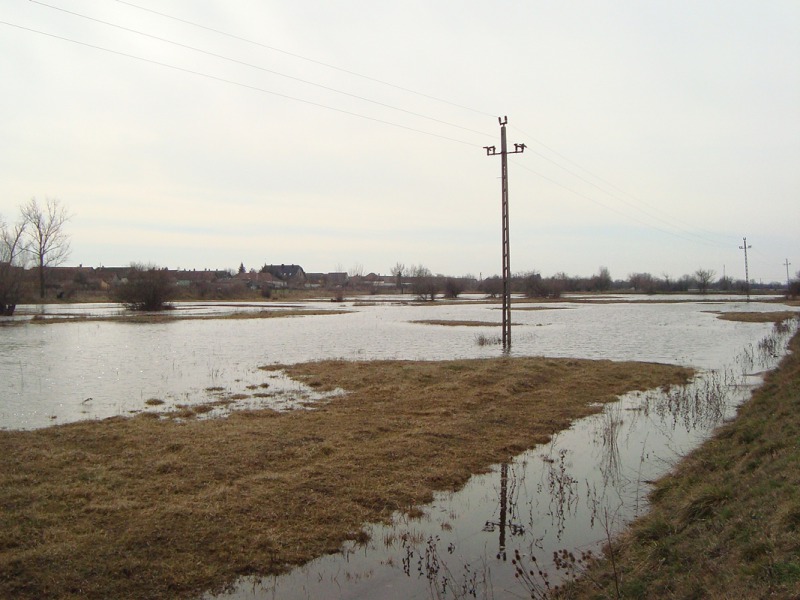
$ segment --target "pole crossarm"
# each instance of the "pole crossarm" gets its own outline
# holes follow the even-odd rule
[[[514,143],[515,149],[512,151],[505,150],[504,154],[509,154],[522,153],[527,146],[523,142],[522,144]],[[500,155],[504,152],[498,152],[495,146],[483,146],[487,151],[487,156],[491,156]]]
[[[509,228],[508,197],[508,173],[507,154],[523,153],[527,145],[518,143],[514,143],[514,150],[509,151],[507,146],[506,133],[507,117],[498,118],[501,129],[501,148],[498,153],[496,146],[484,146],[488,156],[501,155],[501,168],[502,190],[501,200],[502,216],[502,243],[503,265],[502,269],[503,287],[502,343],[504,351],[510,350],[511,344],[510,288],[510,251]]]

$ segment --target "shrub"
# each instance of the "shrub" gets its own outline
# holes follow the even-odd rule
[[[125,305],[128,309],[138,311],[159,311],[169,308],[168,302],[175,296],[176,290],[175,284],[167,270],[151,265],[133,264],[125,280],[112,290],[112,297],[117,301]]]
[[[465,291],[465,284],[463,280],[455,278],[447,278],[444,285],[445,297],[454,299],[456,298]]]
[[[479,290],[491,297],[495,297],[503,294],[503,280],[497,276],[493,276],[483,280],[479,286]]]
[[[436,279],[430,271],[430,270],[421,265],[412,272],[413,279],[412,286],[412,292],[416,295],[419,300],[426,301],[434,301],[439,290],[439,285]]]

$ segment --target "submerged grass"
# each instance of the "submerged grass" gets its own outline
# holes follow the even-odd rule
[[[266,410],[234,413],[226,419],[175,421],[155,418],[155,414],[71,424],[33,431],[0,431],[0,598],[191,598],[205,590],[221,590],[243,575],[279,573],[323,554],[336,551],[345,539],[358,539],[366,522],[388,520],[393,511],[406,511],[431,500],[433,491],[460,488],[470,476],[544,441],[575,419],[598,410],[597,402],[606,402],[627,391],[685,382],[693,373],[688,369],[664,365],[567,359],[503,358],[438,362],[322,362],[285,367],[289,375],[323,391],[343,387],[348,393],[312,410],[281,413]],[[798,511],[780,517],[798,527]]]
[[[741,409],[736,419],[719,430],[712,439],[689,455],[671,474],[658,481],[651,495],[652,509],[612,545],[617,573],[606,560],[591,567],[577,584],[566,587],[561,598],[698,598],[721,599],[758,598],[800,598],[800,334],[796,334],[790,344],[790,352]]]

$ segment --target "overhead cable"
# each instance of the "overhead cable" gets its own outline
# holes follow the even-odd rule
[[[351,111],[304,99],[233,80],[139,56],[54,34],[49,33],[1,20],[0,24],[5,25],[29,32],[60,40],[117,55],[206,78],[228,84],[318,107],[367,120],[418,133],[478,148],[476,144],[455,138],[419,129]]]
[[[553,179],[538,172],[517,161],[513,161],[514,164],[555,185],[563,189],[572,194],[589,201],[601,207],[614,212],[648,227],[669,235],[694,243],[700,242],[706,244],[710,244],[710,242],[700,239],[700,240],[689,238],[684,235],[654,225],[616,208],[566,186]]]
[[[412,94],[479,114],[485,116],[496,118],[496,115],[479,110],[448,100],[431,95],[363,74],[314,59],[240,36],[165,13],[141,6],[125,0],[114,0],[121,4],[186,24],[227,37],[251,44],[262,48],[277,52],[305,61],[367,80]]]
[[[594,187],[605,194],[618,201],[623,203],[649,217],[671,227],[682,230],[687,234],[693,236],[706,243],[722,247],[727,246],[730,242],[723,242],[705,237],[689,229],[689,225],[671,217],[663,218],[656,214],[647,210],[643,207],[658,211],[658,210],[595,174],[518,128],[514,127],[528,138],[587,174],[617,191],[633,199],[636,203],[629,201],[606,189],[594,182],[562,165],[545,155],[528,147],[531,152],[550,162],[580,180]],[[717,235],[710,232],[704,231],[707,235],[712,236]],[[732,235],[727,237],[732,239]]]
[[[362,96],[270,69],[179,42],[114,23],[48,4],[39,0],[28,0],[32,3],[81,18],[162,42],[237,64],[319,88],[397,111],[483,136],[490,137],[490,134],[416,112],[398,107]]]

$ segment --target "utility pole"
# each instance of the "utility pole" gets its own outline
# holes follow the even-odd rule
[[[498,118],[501,128],[501,149],[498,154],[495,146],[485,146],[488,156],[501,155],[502,197],[501,201],[502,215],[502,248],[503,262],[502,266],[503,288],[502,313],[502,345],[505,352],[509,351],[511,347],[510,285],[510,251],[509,228],[508,195],[508,173],[507,154],[522,153],[525,148],[525,144],[514,144],[515,148],[511,153],[507,149],[506,133],[507,117]]]
[[[788,257],[784,263],[786,268],[787,286],[787,294],[789,289],[790,283],[789,266],[792,264],[788,261]]]
[[[746,237],[743,237],[743,245],[738,247],[744,250],[745,269],[746,279],[746,284],[747,302],[750,302],[750,285],[748,265],[747,250],[753,247],[748,245],[747,246]]]

